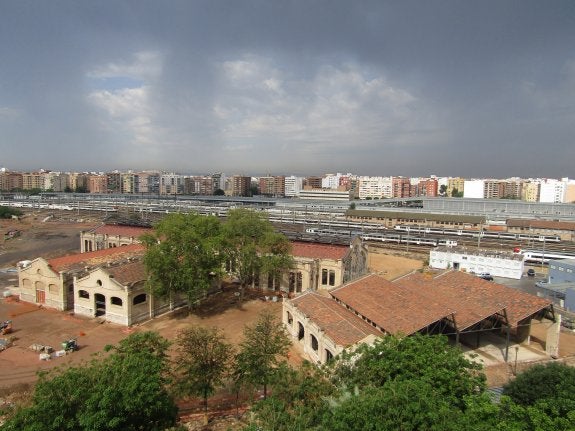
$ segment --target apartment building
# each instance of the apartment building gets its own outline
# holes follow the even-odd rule
[[[44,173],[40,172],[34,173],[22,173],[22,189],[27,190],[37,189],[44,190],[45,178]]]
[[[393,198],[401,198],[410,197],[410,189],[411,183],[409,178],[399,177],[393,177],[392,183],[393,193]]]
[[[0,190],[5,191],[19,190],[23,189],[23,177],[21,173],[13,172],[0,172]]]
[[[104,193],[108,193],[107,179],[107,175],[90,175],[88,179],[88,191],[91,193],[98,193],[100,194]]]
[[[182,175],[173,173],[166,173],[160,175],[160,195],[174,195],[183,194],[184,186],[184,178]]]
[[[449,197],[453,196],[454,193],[464,193],[465,185],[465,179],[463,178],[457,177],[455,178],[449,178],[447,181],[447,196]]]
[[[230,178],[229,184],[230,186],[228,190],[231,196],[251,196],[251,177],[235,175]]]
[[[303,178],[294,176],[285,177],[284,193],[286,197],[294,197],[298,196],[303,187]]]
[[[358,195],[359,199],[372,199],[391,198],[393,195],[393,181],[391,177],[369,177],[363,176],[359,178],[359,190]]]
[[[565,198],[566,186],[566,182],[560,180],[550,179],[546,179],[541,182],[540,187],[540,197],[539,202],[552,203],[563,203]]]
[[[523,183],[521,191],[521,200],[528,202],[539,202],[540,192],[540,181],[528,181]]]
[[[260,194],[266,196],[281,197],[285,196],[285,176],[266,176],[264,177],[260,177],[258,182],[258,186]]]

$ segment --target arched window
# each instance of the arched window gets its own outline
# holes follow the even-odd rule
[[[90,297],[89,293],[87,291],[83,290],[79,290],[78,293],[79,298],[89,299]]]
[[[145,303],[147,299],[147,295],[144,293],[142,294],[140,294],[134,297],[133,301],[133,305],[142,304],[140,303]]]
[[[316,337],[312,334],[311,335],[310,339],[311,337],[310,343],[313,350],[317,352],[318,350],[318,341]]]
[[[121,298],[117,297],[111,297],[111,303],[112,305],[121,306],[123,305],[123,302]]]
[[[99,278],[96,282],[96,283],[98,286],[102,286],[102,282]]]

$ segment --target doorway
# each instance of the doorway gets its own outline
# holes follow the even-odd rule
[[[102,294],[97,293],[96,295],[95,293],[95,315],[96,317],[103,316],[106,314],[106,297]]]

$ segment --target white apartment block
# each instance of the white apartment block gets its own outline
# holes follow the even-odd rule
[[[558,180],[552,179],[546,179],[541,182],[540,187],[540,193],[539,202],[546,203],[563,203],[565,198],[566,186],[566,182]]]
[[[464,198],[470,198],[483,199],[484,197],[485,180],[464,180]]]
[[[374,199],[389,198],[393,197],[393,182],[392,177],[359,177],[359,199]]]
[[[301,189],[302,191],[303,178],[294,176],[286,176],[285,179],[285,197],[295,197],[299,196]]]

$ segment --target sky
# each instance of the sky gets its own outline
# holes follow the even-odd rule
[[[416,0],[97,0],[0,0],[0,167],[25,171],[44,169],[64,171],[159,170],[191,174],[312,175],[337,172],[379,176],[451,176],[505,178],[514,177],[575,177],[575,0]]]

